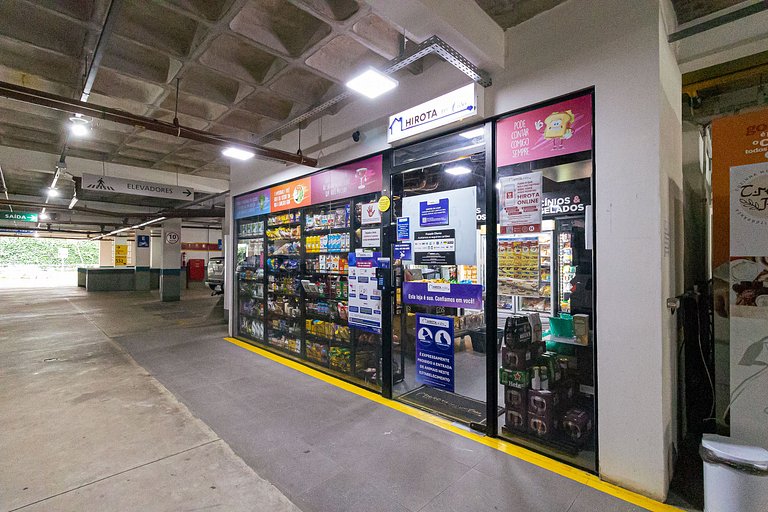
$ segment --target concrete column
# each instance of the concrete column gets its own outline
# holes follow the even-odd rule
[[[180,300],[180,290],[181,286],[180,269],[181,247],[181,219],[174,219],[162,223],[162,267],[160,279],[160,294],[162,302],[176,301]]]
[[[134,243],[133,251],[133,255],[135,271],[135,289],[141,291],[150,290],[150,238],[149,231],[147,230],[144,232],[137,232]]]
[[[113,253],[113,240],[99,240],[99,267],[110,267],[114,266]]]

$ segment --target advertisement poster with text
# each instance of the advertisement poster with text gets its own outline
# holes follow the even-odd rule
[[[270,189],[266,189],[239,196],[234,199],[234,218],[238,219],[270,213],[271,204],[270,197]]]
[[[276,212],[312,205],[311,197],[310,178],[303,178],[285,184],[270,188],[271,200],[271,211]]]
[[[454,391],[454,346],[453,341],[454,329],[453,318],[422,314],[416,314],[416,382],[422,384],[452,392]]]
[[[381,305],[381,292],[377,287],[376,270],[379,265],[380,252],[357,251],[349,253],[348,260],[349,299],[348,316],[348,322],[350,326],[363,330],[376,333],[381,333],[382,318]]]
[[[765,435],[765,428],[768,423],[768,396],[765,392],[768,387],[768,162],[761,164],[732,167],[730,174],[730,269],[729,294],[731,381],[731,435],[736,436],[740,441],[768,448],[768,440]]]
[[[378,155],[368,159],[355,162],[316,174],[311,176],[312,200],[314,204],[325,201],[331,201],[381,191],[382,187],[382,156]]]
[[[525,174],[500,178],[499,202],[500,206],[499,221],[501,228],[501,234],[517,234],[536,233],[541,231],[542,211],[542,172],[533,172]]]
[[[497,123],[497,163],[499,167],[591,150],[593,126],[592,96],[588,94],[583,96],[505,118]]]
[[[768,396],[764,391],[768,386],[768,318],[763,284],[766,280],[768,251],[766,215],[768,175],[768,109],[713,120],[711,132],[712,158],[712,262],[715,347],[728,347],[730,363],[730,393],[718,393],[717,416],[723,416],[728,408],[730,416],[731,435],[746,443],[768,448],[768,439],[763,433],[768,420]]]

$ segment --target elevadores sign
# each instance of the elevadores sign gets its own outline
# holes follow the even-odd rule
[[[156,197],[179,200],[190,200],[194,199],[194,189],[187,187],[147,182],[142,181],[105,176],[93,175],[84,173],[82,176],[82,183],[81,188],[88,191]]]

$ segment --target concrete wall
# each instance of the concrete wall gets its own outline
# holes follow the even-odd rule
[[[216,244],[222,237],[222,229],[214,229],[191,227],[185,227],[182,227],[182,243],[209,243]],[[211,251],[183,250],[186,254],[187,261],[191,259],[204,259],[206,264],[211,257],[216,257],[223,256],[223,251]]]
[[[677,221],[681,202],[681,145],[680,76],[674,55],[666,43],[668,5],[654,0],[639,0],[635,2],[571,0],[506,32],[507,44],[506,71],[494,74],[494,85],[486,91],[486,115],[500,114],[584,88],[595,86],[596,166],[597,290],[599,453],[601,477],[658,499],[665,499],[671,472],[671,457],[676,421],[674,405],[675,362],[673,319],[665,308],[665,298],[679,291],[681,279],[676,263],[681,227]],[[415,79],[404,78],[396,94],[380,102],[357,101],[334,116],[309,126],[301,135],[307,145],[322,148],[321,165],[328,166],[385,148],[386,115],[464,85],[467,80],[445,64],[432,66]],[[254,161],[232,164],[231,189],[234,195],[312,171],[306,168]],[[355,145],[344,135],[362,126],[363,140]],[[295,150],[295,140],[288,136],[278,146]]]

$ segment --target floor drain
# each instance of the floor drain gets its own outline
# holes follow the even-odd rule
[[[44,362],[52,362],[57,361],[60,359],[58,358],[47,358],[42,361]]]

